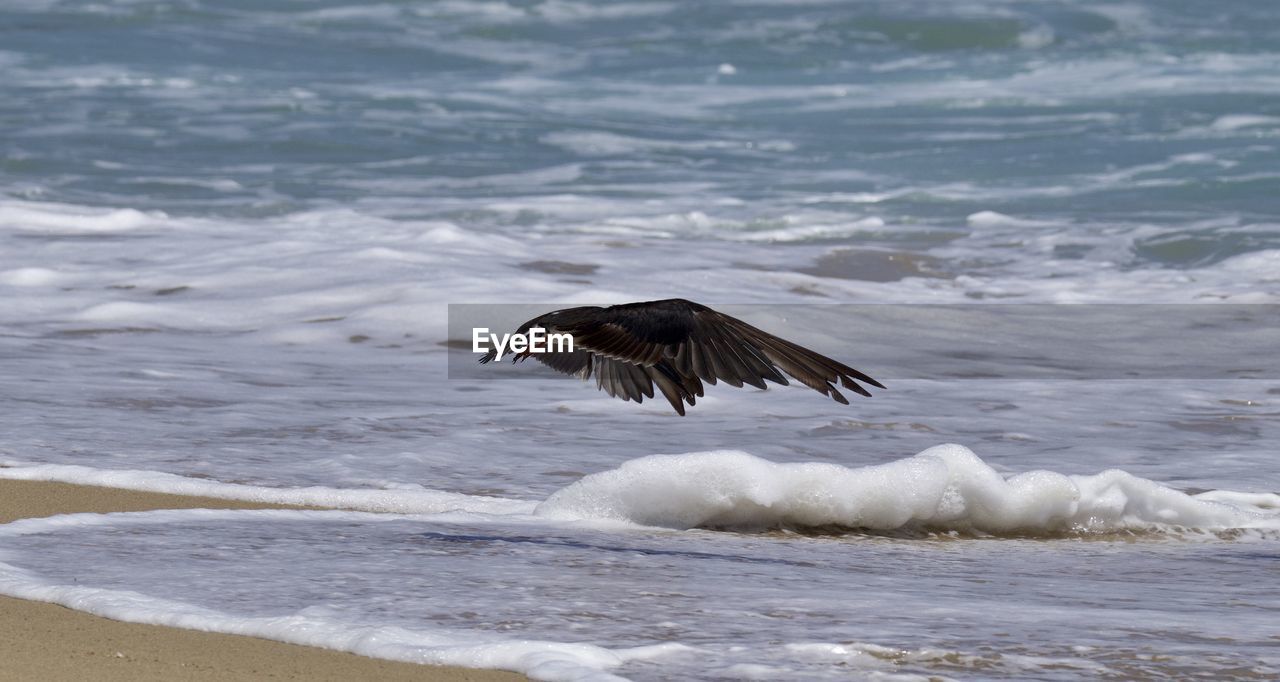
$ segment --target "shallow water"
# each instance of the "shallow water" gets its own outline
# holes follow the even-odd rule
[[[657,2],[208,3],[199,0],[25,1],[0,8],[0,380],[0,475],[345,506],[350,512],[163,512],[19,524],[2,531],[0,589],[120,617],[286,638],[387,657],[513,668],[550,679],[612,674],[639,679],[920,675],[966,678],[1276,676],[1275,449],[1280,429],[1280,374],[1271,353],[1280,288],[1280,51],[1280,11],[1262,2],[1224,9],[1190,2],[736,3],[707,6]],[[803,388],[713,389],[681,420],[659,401],[625,405],[567,378],[468,379],[447,360],[455,304],[606,303],[676,296],[695,297],[845,360],[890,386],[845,408]],[[960,478],[893,479],[914,501],[875,498],[865,466],[894,464],[941,443],[963,443],[981,457],[963,515],[954,506]],[[674,483],[709,450],[850,471],[778,488],[790,476],[740,458]],[[1046,486],[1007,491],[991,481],[1037,470]],[[641,472],[619,488],[579,480],[618,469]],[[1052,303],[1126,304],[1059,311]]]
[[[204,520],[174,512],[160,522],[68,531],[9,540],[46,579],[68,583],[83,574],[70,563],[88,549],[108,547],[94,567],[96,582],[252,619],[294,615],[281,604],[308,604],[291,633],[306,633],[338,620],[349,628],[397,626],[439,635],[466,632],[478,643],[515,637],[632,647],[672,641],[685,645],[651,660],[626,663],[614,672],[640,679],[683,677],[841,677],[861,673],[1064,679],[1092,676],[1272,676],[1275,668],[1274,581],[1258,581],[1277,561],[1274,543],[1158,537],[1113,537],[1091,543],[1073,539],[897,539],[858,535],[815,537],[696,532],[613,531],[489,523],[439,523],[423,518],[370,522],[335,515],[223,514]],[[1223,596],[1247,588],[1247,604]]]

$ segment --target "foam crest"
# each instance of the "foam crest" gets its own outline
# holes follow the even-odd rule
[[[1280,126],[1280,117],[1263,115],[1241,114],[1235,114],[1221,116],[1214,120],[1209,127],[1212,131],[1221,131],[1230,132],[1247,128],[1270,127]]]
[[[69,278],[65,274],[49,268],[33,267],[24,267],[4,271],[0,271],[0,284],[18,287],[40,287],[55,286]]]
[[[550,496],[534,513],[553,518],[601,519],[672,528],[715,527],[840,527],[878,530],[919,529],[992,533],[1054,533],[1176,528],[1211,530],[1239,528],[1280,528],[1280,516],[1256,501],[1213,495],[1195,497],[1116,469],[1089,476],[1074,476],[1048,471],[1030,471],[1005,478],[964,446],[951,444],[932,447],[910,458],[858,469],[823,463],[773,463],[737,450],[644,457],[627,462],[617,469],[590,475]]]
[[[166,228],[170,226],[168,215],[157,211],[145,212],[130,208],[98,208],[48,202],[11,201],[0,202],[0,231],[8,230],[55,235],[78,235],[120,233],[150,228]]]

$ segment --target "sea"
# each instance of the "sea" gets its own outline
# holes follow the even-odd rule
[[[0,592],[124,620],[278,639],[396,660],[514,670],[542,680],[1280,679],[1280,3],[1173,0],[690,0],[5,0],[0,22],[0,476],[314,506],[325,510],[184,510],[55,516],[0,525]],[[632,404],[533,365],[475,364],[471,328],[502,332],[555,307],[690,298],[856,367],[888,387],[842,405],[796,383],[762,390],[715,385],[681,418],[660,398]]]

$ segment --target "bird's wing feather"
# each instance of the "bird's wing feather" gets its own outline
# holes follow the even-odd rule
[[[643,370],[657,386],[659,390],[681,417],[685,415],[684,401],[687,401],[690,405],[694,405],[694,398],[688,394],[683,385],[674,380],[656,367],[644,367]]]
[[[598,387],[606,392],[611,396],[641,403],[645,397],[653,398],[654,394],[651,376],[640,366],[598,355],[594,359]]]
[[[744,322],[716,312],[721,319],[721,323],[733,329],[744,338],[752,342],[765,351],[767,357],[807,385],[822,390],[808,382],[805,378],[826,383],[838,383],[865,396],[871,395],[854,380],[861,381],[879,388],[885,388],[882,384],[864,373],[837,361],[786,340],[763,331]],[[788,365],[802,371],[798,374],[788,369]]]

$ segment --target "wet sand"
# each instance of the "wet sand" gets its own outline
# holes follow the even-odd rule
[[[4,655],[0,657],[0,679],[167,682],[171,680],[412,680],[492,682],[526,680],[516,673],[384,661],[341,652],[246,637],[121,622],[76,611],[58,605],[0,596],[0,641],[4,641]],[[0,523],[65,513],[136,511],[171,508],[286,508],[290,507],[199,497],[152,493],[51,482],[0,480]]]

